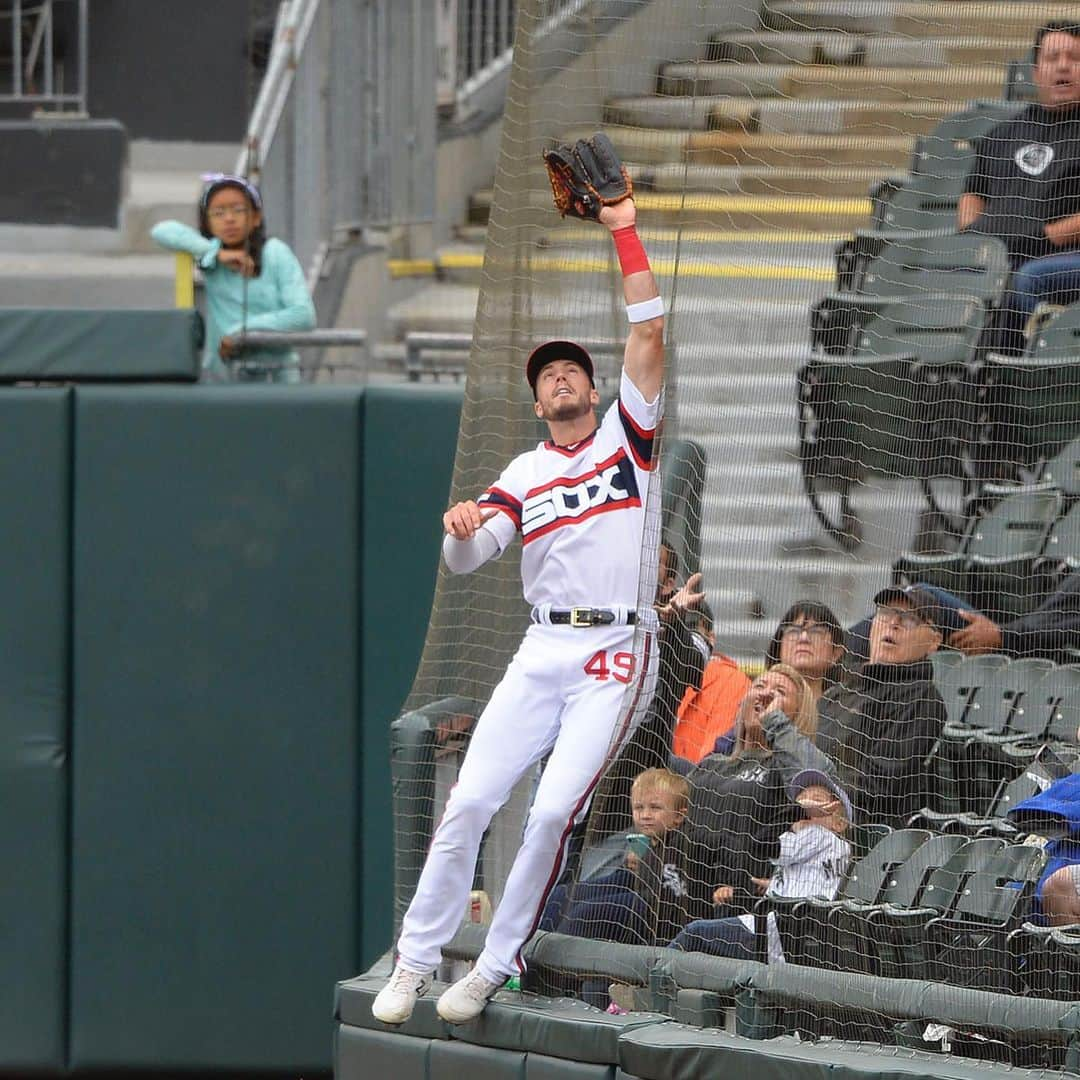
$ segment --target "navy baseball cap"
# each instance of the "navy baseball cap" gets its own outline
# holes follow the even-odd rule
[[[835,780],[823,771],[815,769],[808,769],[797,772],[788,784],[788,793],[792,801],[796,801],[798,795],[807,788],[813,786],[822,786],[832,792],[840,801],[844,809],[846,817],[850,823],[852,816],[852,807],[848,796]]]
[[[962,602],[947,591],[923,584],[904,586],[892,586],[879,591],[874,598],[874,605],[886,604],[899,599],[906,599],[916,613],[928,624],[944,636],[962,628],[968,624],[959,614]]]
[[[591,356],[584,347],[574,342],[562,340],[553,340],[542,344],[535,348],[528,358],[526,366],[526,376],[535,398],[537,379],[543,367],[552,362],[559,360],[566,360],[578,364],[585,372],[595,389],[594,368]]]

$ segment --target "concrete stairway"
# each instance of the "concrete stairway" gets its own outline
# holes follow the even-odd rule
[[[0,226],[0,306],[11,307],[152,308],[174,305],[174,257],[150,242],[149,231],[157,221],[172,217],[194,224],[201,172],[230,170],[235,166],[236,146],[216,144],[180,144],[136,141],[131,144],[123,229],[118,230]]]
[[[855,494],[865,541],[855,553],[843,553],[821,532],[803,492],[797,457],[796,373],[809,348],[808,311],[815,300],[833,289],[832,250],[836,238],[869,223],[868,185],[907,168],[915,138],[973,99],[1002,97],[1007,61],[1027,55],[1034,28],[1049,18],[1071,18],[1072,5],[1011,0],[766,0],[758,32],[731,34],[704,42],[700,55],[660,65],[655,95],[610,99],[603,120],[635,180],[642,232],[657,267],[680,252],[680,275],[673,313],[677,378],[671,408],[678,434],[701,442],[710,460],[705,490],[703,570],[717,617],[720,647],[744,660],[760,661],[777,619],[796,597],[823,599],[847,622],[864,616],[874,591],[887,582],[888,565],[916,533],[923,501],[912,483],[871,481]],[[402,333],[423,315],[425,328],[469,330],[475,309],[482,251],[476,229],[484,222],[492,194],[479,191],[473,201],[470,232],[439,254],[440,285],[394,312]],[[554,225],[545,250],[554,261],[597,252],[595,235]],[[597,274],[597,305],[611,281]],[[568,129],[567,140],[591,133]]]

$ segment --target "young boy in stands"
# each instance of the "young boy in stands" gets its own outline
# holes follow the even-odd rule
[[[801,808],[803,816],[781,835],[779,852],[771,879],[752,879],[762,896],[835,898],[851,856],[851,845],[844,837],[851,821],[851,804],[846,794],[831,777],[817,770],[809,769],[796,773],[789,785],[789,796]],[[752,959],[754,955],[755,918],[752,913],[723,918],[694,920],[674,938],[670,947],[739,959]],[[784,956],[775,917],[770,913],[766,921],[769,963],[783,962]],[[730,903],[733,886],[721,884],[714,891],[714,900],[718,905]]]
[[[624,838],[625,847],[618,868],[594,880],[560,884],[551,894],[538,928],[572,935],[631,944],[644,944],[668,940],[686,921],[685,901],[687,894],[685,871],[687,848],[681,828],[689,806],[689,786],[686,779],[664,768],[650,768],[638,774],[632,785],[630,801],[634,832]]]

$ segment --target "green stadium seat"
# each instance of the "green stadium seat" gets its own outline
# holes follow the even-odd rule
[[[1001,239],[972,233],[938,232],[906,235],[892,234],[883,239],[878,250],[865,260],[851,290],[834,294],[820,301],[818,306],[828,310],[834,325],[845,311],[874,310],[884,298],[905,299],[936,293],[975,297],[988,306],[996,304],[1003,294],[1009,274],[1007,249]]]
[[[929,960],[927,978],[954,985],[1007,992],[1012,980],[1005,959],[1007,955],[1006,939],[1030,913],[1031,900],[1046,861],[1045,853],[1035,846],[1011,845],[1003,849],[984,865],[966,878],[956,904],[948,914],[927,924],[926,931]]]
[[[1080,385],[1080,304],[1071,304],[1048,319],[1031,340],[1024,356],[1006,358],[992,353],[984,361],[980,391],[986,418],[983,436],[989,460],[996,456],[1031,465],[1053,457],[1080,435],[1080,394],[1063,392],[1063,388]]]
[[[828,937],[841,970],[873,974],[876,969],[876,954],[868,938],[868,914],[885,906],[902,909],[915,906],[932,872],[945,864],[967,841],[962,835],[928,834],[926,840],[888,874],[877,900],[871,905],[849,900],[837,905],[830,911]],[[914,833],[925,831],[920,829],[903,830]]]
[[[923,886],[911,905],[884,903],[865,912],[866,940],[871,953],[872,970],[885,977],[908,978],[924,978],[928,962],[925,937],[926,927],[930,921],[950,914],[961,894],[965,881],[973,874],[986,867],[995,855],[1007,845],[1004,839],[993,837],[983,837],[968,840],[950,854],[942,865],[931,870]]]
[[[1007,69],[1004,88],[1004,96],[1009,101],[1023,104],[1027,104],[1037,100],[1037,92],[1034,81],[1034,62],[1029,58],[1009,61]]]
[[[1058,488],[1066,497],[1073,498],[1080,496],[1080,437],[1069,442],[1052,457],[1044,463],[1038,477],[1040,482],[1050,484]]]
[[[964,400],[969,361],[986,317],[980,301],[938,294],[904,301],[887,302],[850,328],[847,355],[816,357],[799,372],[800,450],[805,476],[829,482],[854,482],[869,474],[892,476],[954,475],[956,469],[957,441],[966,438],[970,422]]]
[[[866,908],[882,901],[898,868],[930,838],[930,833],[921,829],[902,829],[888,833],[864,856],[852,865],[835,899],[825,900],[802,898],[768,898],[758,909],[771,910],[776,916],[777,926],[786,959],[790,962],[839,970],[864,970],[857,964],[861,953],[859,949],[838,950],[834,936],[829,933],[829,919],[834,910],[844,907]]]
[[[999,622],[1005,622],[1030,610],[1041,598],[1032,586],[1032,571],[1035,561],[1043,552],[1047,538],[1060,512],[1062,501],[1061,492],[1044,485],[1031,485],[1026,487],[986,488],[984,496],[976,503],[957,552],[949,555],[924,555],[911,553],[894,562],[894,579],[898,582],[922,582],[939,586],[971,599],[975,606]]]

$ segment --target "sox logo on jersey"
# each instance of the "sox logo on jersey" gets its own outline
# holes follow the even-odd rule
[[[624,451],[620,450],[598,465],[593,472],[572,480],[561,478],[529,492],[522,504],[521,529],[523,545],[561,526],[599,513],[641,505],[638,488],[633,469]]]

